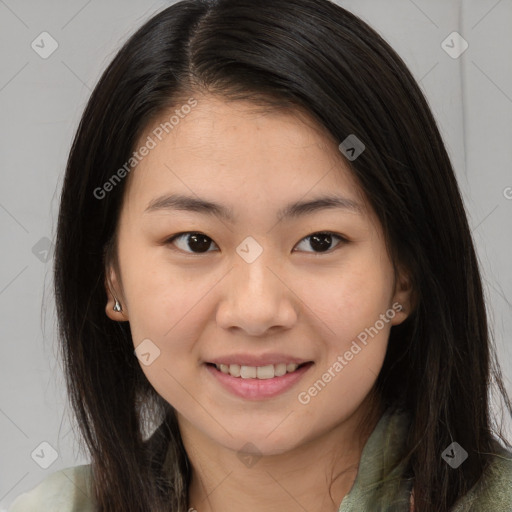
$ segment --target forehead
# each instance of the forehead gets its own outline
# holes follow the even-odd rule
[[[326,129],[301,110],[269,109],[247,101],[229,101],[213,96],[196,96],[197,103],[192,109],[180,110],[179,103],[150,122],[139,139],[136,149],[151,139],[153,148],[139,162],[129,176],[125,198],[145,209],[158,194],[176,192],[185,192],[203,197],[230,198],[232,203],[238,196],[246,202],[258,202],[266,199],[271,202],[285,202],[305,196],[337,191],[350,200],[365,203],[363,195],[340,153],[337,142]],[[174,116],[172,126],[168,121]]]

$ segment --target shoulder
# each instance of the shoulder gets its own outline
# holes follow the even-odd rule
[[[35,487],[29,491],[18,496],[7,511],[9,512],[93,512],[94,508],[91,496],[91,464],[86,464],[63,469],[50,474]]]
[[[512,512],[512,452],[497,444],[489,465],[479,481],[470,491],[453,509],[453,512],[474,512],[486,510],[491,510],[494,512]]]

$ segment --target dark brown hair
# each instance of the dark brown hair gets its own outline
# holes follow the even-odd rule
[[[129,324],[114,322],[106,316],[105,265],[115,257],[114,240],[126,179],[99,200],[94,194],[130,157],[137,141],[153,118],[197,92],[223,95],[227,99],[246,99],[276,108],[303,108],[339,142],[354,133],[367,147],[358,159],[347,163],[382,223],[393,264],[408,268],[417,298],[415,309],[403,324],[391,328],[387,355],[375,387],[385,407],[408,411],[412,419],[407,446],[407,475],[414,478],[416,511],[421,512],[446,512],[481,476],[495,447],[488,392],[494,379],[507,407],[512,412],[492,347],[477,259],[461,196],[447,152],[426,100],[401,58],[374,30],[350,12],[326,0],[182,0],[154,16],[131,36],[102,75],[85,109],[70,152],[61,198],[55,258],[55,288],[62,350],[70,399],[82,434],[90,452],[94,474],[94,496],[98,511],[186,511],[190,470],[172,406],[164,401],[149,384],[134,353]],[[469,452],[469,459],[454,471],[439,456],[454,439]],[[171,475],[165,474],[161,465],[168,445],[171,451]],[[149,443],[145,439],[152,425],[160,427]]]

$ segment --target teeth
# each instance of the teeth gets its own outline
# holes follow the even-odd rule
[[[257,367],[241,366],[240,370],[240,374],[241,378],[245,379],[250,378],[256,378],[257,376]]]
[[[241,375],[241,369],[240,365],[234,364],[228,366],[228,373],[230,373],[230,375],[236,377],[240,377]]]
[[[225,364],[215,365],[217,369],[226,374],[229,374],[234,377],[240,377],[246,379],[252,378],[263,379],[268,379],[285,375],[287,373],[295,372],[299,364],[291,363],[286,364],[284,363],[280,363],[275,365],[269,365],[257,367],[251,366],[241,366],[237,364],[227,365]]]
[[[287,370],[287,366],[285,363],[281,363],[276,365],[275,364],[274,371],[275,376],[281,376],[286,374]]]
[[[265,379],[274,378],[275,371],[273,365],[266,365],[268,366],[257,367],[256,377],[259,379]]]

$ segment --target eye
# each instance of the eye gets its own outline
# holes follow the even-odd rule
[[[173,236],[166,241],[167,244],[173,243],[182,251],[195,254],[199,254],[212,251],[208,250],[212,243],[216,245],[210,237],[198,232],[186,232],[180,233]],[[348,240],[344,237],[331,232],[318,232],[307,236],[300,241],[298,245],[306,243],[305,241],[309,240],[309,245],[314,249],[312,252],[322,253],[330,250],[333,239],[338,239],[339,243],[335,247],[343,243],[348,243]]]
[[[311,248],[317,249],[319,253],[325,252],[331,249],[329,246],[331,245],[333,238],[337,238],[340,242],[334,247],[336,247],[342,243],[346,243],[349,241],[347,239],[341,236],[334,233],[328,232],[317,232],[319,233],[314,233],[304,238],[299,242],[298,246],[308,240]]]
[[[168,243],[175,243],[175,241],[181,241],[181,247],[179,247],[177,243],[178,248],[188,253],[187,248],[191,250],[192,253],[197,253],[212,252],[207,250],[208,246],[214,241],[211,238],[201,233],[195,232],[185,232],[174,235],[165,242]],[[187,242],[183,243],[183,239],[189,238]]]

